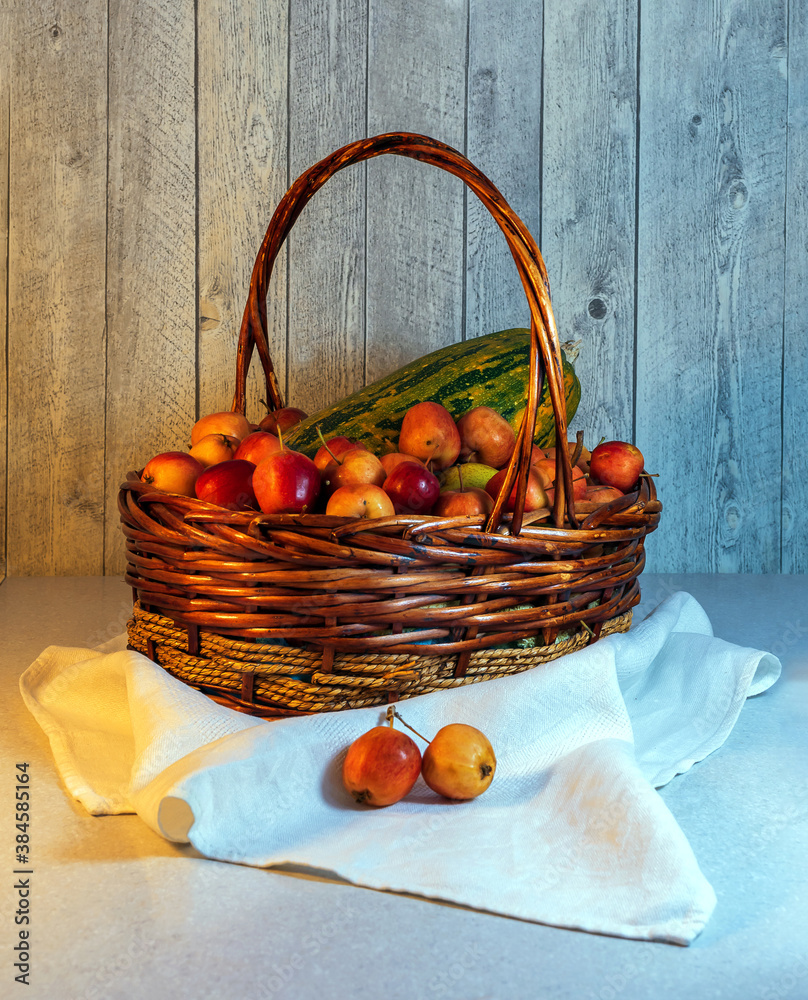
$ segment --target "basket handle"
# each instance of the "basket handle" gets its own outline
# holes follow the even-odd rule
[[[572,470],[567,448],[560,445],[567,440],[566,408],[561,350],[551,303],[546,269],[540,252],[531,234],[491,181],[460,152],[431,137],[399,131],[357,141],[344,146],[309,168],[293,183],[276,208],[255,261],[239,337],[236,368],[236,384],[232,410],[244,414],[246,402],[246,378],[253,352],[256,347],[265,375],[268,399],[273,410],[284,406],[268,347],[266,308],[267,291],[277,254],[307,203],[331,176],[347,166],[384,154],[402,155],[431,164],[459,177],[477,195],[502,230],[519,273],[531,313],[531,340],[528,402],[508,472],[485,530],[492,531],[498,526],[505,501],[518,477],[518,487],[511,531],[520,533],[542,376],[547,378],[556,428],[556,490],[552,520],[559,527],[564,521],[564,508],[571,523],[577,527],[572,486]]]

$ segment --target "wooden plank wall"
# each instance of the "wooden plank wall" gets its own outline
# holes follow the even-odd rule
[[[98,574],[104,571],[105,459],[105,426],[115,409],[115,397],[107,392],[105,323],[108,153],[106,9],[95,0],[81,0],[56,8],[46,0],[31,0],[14,8],[9,89],[9,254],[7,335],[8,384],[6,473],[8,573],[15,575],[47,574],[66,575]],[[133,286],[139,276],[130,273]]]
[[[637,0],[612,0],[608,5],[595,0],[545,0],[544,106],[541,247],[547,263],[556,315],[564,339],[581,340],[582,404],[574,426],[586,430],[587,438],[633,440],[636,200],[637,82]]]
[[[196,48],[197,54],[196,157],[197,220],[196,225],[198,308],[195,371],[199,413],[228,408],[233,394],[234,333],[239,330],[245,298],[257,246],[272,210],[287,188],[288,20],[285,6],[234,4],[224,0],[205,0],[198,4]],[[268,308],[271,353],[282,380],[286,370],[286,253],[278,260]],[[248,404],[251,412],[257,412],[262,391],[257,377],[249,380]]]
[[[781,529],[781,409],[783,302],[783,234],[787,143],[786,0],[758,4],[732,1],[716,5],[647,5],[641,26],[639,146],[640,170],[638,198],[637,351],[636,434],[663,469],[676,470],[676,490],[688,495],[687,516],[672,519],[665,536],[683,568],[709,553],[712,569],[751,573],[779,567]],[[670,45],[670,38],[689,37],[693,42],[682,52]]]
[[[109,144],[107,199],[107,360],[105,568],[121,567],[120,534],[115,500],[122,457],[137,462],[140,455],[185,448],[196,411],[196,289],[195,22],[191,4],[172,5],[159,0],[120,0],[110,21],[108,104]]]
[[[806,502],[807,454],[804,428],[806,419],[806,387],[808,383],[808,353],[807,347],[808,307],[808,176],[808,0],[789,0],[789,46],[787,66],[788,96],[788,128],[786,166],[786,211],[784,285],[785,298],[783,352],[783,414],[781,570],[788,573],[808,573],[808,506]]]
[[[458,340],[463,328],[464,246],[464,195],[461,181],[449,174],[408,159],[390,156],[368,163],[368,189],[366,324],[367,328],[366,371],[369,382],[415,358]],[[461,0],[424,0],[417,4],[371,0],[369,11],[368,67],[368,135],[403,129],[428,134],[461,150],[465,147],[467,7]]]
[[[298,0],[235,5],[219,0],[78,0],[72,5],[16,0],[2,8],[0,65],[0,447],[0,575],[120,573],[123,561],[115,498],[121,476],[159,450],[184,447],[196,415],[230,406],[238,329],[254,255],[272,211],[291,180],[320,157],[356,137],[401,129],[426,132],[464,151],[495,181],[537,237],[546,258],[562,337],[582,341],[578,368],[585,395],[572,429],[636,440],[656,473],[667,512],[647,551],[654,571],[806,572],[806,457],[801,430],[808,384],[807,0],[674,0],[666,5],[627,0]],[[337,175],[306,209],[278,261],[269,302],[272,354],[288,400],[311,411],[437,346],[528,322],[523,294],[503,239],[482,206],[451,176],[398,157],[385,157]],[[248,412],[260,418],[262,383],[251,376]]]
[[[363,384],[365,356],[365,277],[366,175],[363,167],[344,171],[331,179],[304,213],[289,240],[289,302],[286,399],[306,399],[305,409],[312,413]],[[310,0],[290,5],[289,38],[289,165],[291,181],[322,157],[365,133],[367,114],[366,74],[367,70],[368,20],[366,0]]]
[[[7,331],[8,223],[9,205],[8,198],[9,166],[10,56],[10,46],[0,46],[0,335],[5,340]],[[8,384],[6,351],[0,351],[0,583],[6,577],[5,549],[6,545],[6,487],[7,448]],[[4,38],[10,38],[11,22],[10,9],[4,5],[0,10],[0,35]]]

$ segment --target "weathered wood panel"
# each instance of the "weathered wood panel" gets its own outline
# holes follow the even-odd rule
[[[545,0],[544,39],[544,116],[542,170],[542,245],[551,285],[552,299],[561,339],[582,341],[576,366],[582,385],[581,405],[570,429],[584,429],[586,445],[591,448],[602,438],[632,440],[634,349],[636,122],[637,103],[637,0]]]
[[[782,470],[783,510],[782,573],[804,573],[808,571],[808,451],[805,440],[805,427],[808,422],[808,285],[806,278],[808,255],[808,1],[790,0],[788,79],[789,120],[786,207],[784,363],[783,368],[783,466]]]
[[[193,5],[169,5],[156,0],[126,0],[111,7],[109,50],[109,203],[107,308],[108,312],[108,380],[106,436],[108,506],[106,571],[119,572],[123,565],[123,545],[115,505],[118,485],[126,471],[144,463],[154,453],[187,447],[196,412],[195,113],[194,89],[195,33]]]
[[[477,0],[277,1],[235,9],[219,0],[184,3],[82,0],[66,7],[12,0],[0,14],[0,171],[0,477],[0,547],[7,533],[10,574],[118,572],[123,560],[115,499],[121,475],[159,450],[184,446],[197,413],[231,405],[237,333],[257,244],[288,182],[322,155],[358,136],[402,129],[425,132],[463,149],[496,182],[539,240],[546,258],[562,337],[583,339],[578,368],[585,390],[576,425],[590,434],[636,438],[656,472],[666,509],[661,529],[648,543],[652,570],[808,571],[805,450],[802,439],[808,381],[805,262],[808,255],[807,0],[718,0],[713,6],[680,0],[666,6],[623,0],[484,4]],[[486,212],[454,177],[390,155],[334,177],[303,215],[278,266],[269,301],[271,352],[291,401],[312,409],[442,344],[528,321],[524,298],[504,242]],[[247,403],[255,418],[264,387],[254,371]]]
[[[649,570],[777,572],[780,564],[780,442],[786,86],[781,64],[786,34],[785,0],[763,4],[727,0],[718,6],[695,4],[642,5],[640,68],[640,156],[636,402],[636,440],[660,478],[661,497],[666,504],[665,524],[649,544]]]
[[[8,410],[6,351],[8,333],[7,318],[8,236],[8,186],[10,169],[9,144],[10,91],[11,52],[9,42],[12,38],[12,3],[0,7],[0,36],[8,41],[0,49],[0,583],[6,577],[6,511],[7,457],[6,437]]]
[[[367,287],[367,338],[366,381],[371,382],[412,359],[461,339],[463,322],[464,248],[464,198],[462,182],[438,169],[391,155],[368,162]],[[427,134],[462,150],[465,136],[467,23],[465,3],[454,0],[425,0],[414,5],[405,0],[369,0],[368,135],[404,130]]]
[[[234,389],[237,341],[255,257],[272,213],[287,187],[287,76],[288,14],[286,2],[256,5],[231,4],[222,0],[201,0],[197,14],[197,139],[199,327],[198,415],[230,408]],[[277,263],[268,305],[270,352],[282,385],[286,364],[286,254],[282,253]],[[267,395],[257,353],[248,380],[247,414],[257,422],[265,411],[258,401]]]
[[[539,235],[542,57],[542,2],[502,6],[479,0],[470,0],[469,17],[467,144],[469,158],[492,180],[537,240]],[[513,327],[529,325],[530,316],[521,282],[501,231],[476,196],[469,195],[467,205],[467,232],[465,308],[465,337],[470,338]]]
[[[59,8],[45,2],[18,4],[14,12],[15,29],[11,80],[9,225],[8,334],[9,419],[8,424],[8,575],[101,573],[103,569],[105,364],[104,337],[106,136],[106,2],[81,0]]]
[[[366,168],[362,165],[348,168],[330,179],[298,220],[289,240],[288,402],[312,413],[364,385],[365,210]],[[289,87],[290,93],[290,182],[323,157],[347,143],[364,136],[366,122],[367,0],[306,0],[291,6]]]

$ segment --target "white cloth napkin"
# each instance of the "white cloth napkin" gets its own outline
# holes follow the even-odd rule
[[[428,736],[449,722],[467,722],[484,731],[493,744],[498,762],[495,779],[484,795],[470,802],[451,803],[436,796],[419,780],[409,798],[382,810],[355,805],[341,787],[341,758],[349,743],[385,718],[383,709],[363,709],[267,723],[222,707],[180,682],[138,653],[48,647],[20,678],[23,699],[47,735],[67,790],[93,814],[135,812],[158,833],[215,859],[260,866],[290,863],[326,870],[360,885],[413,893],[538,922],[634,938],[688,944],[698,935],[711,915],[716,899],[677,823],[655,790],[719,747],[729,735],[746,697],[766,690],[779,677],[780,662],[768,653],[741,648],[715,638],[705,612],[689,594],[677,593],[629,633],[607,637],[584,650],[518,675],[405,700],[398,709],[413,727]]]

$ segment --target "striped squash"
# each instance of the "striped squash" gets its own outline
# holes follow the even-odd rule
[[[517,431],[526,406],[529,365],[530,333],[525,329],[510,329],[451,345],[418,359],[308,418],[284,436],[290,447],[313,456],[321,443],[317,431],[318,426],[326,439],[339,435],[363,442],[368,449],[378,454],[396,450],[399,431],[404,414],[415,403],[428,400],[442,404],[456,419],[475,406],[486,405],[501,413]],[[535,441],[541,448],[555,444],[555,428],[547,384],[545,380],[537,414]],[[572,364],[564,355],[564,378],[568,422],[573,417],[580,399],[580,385]]]

